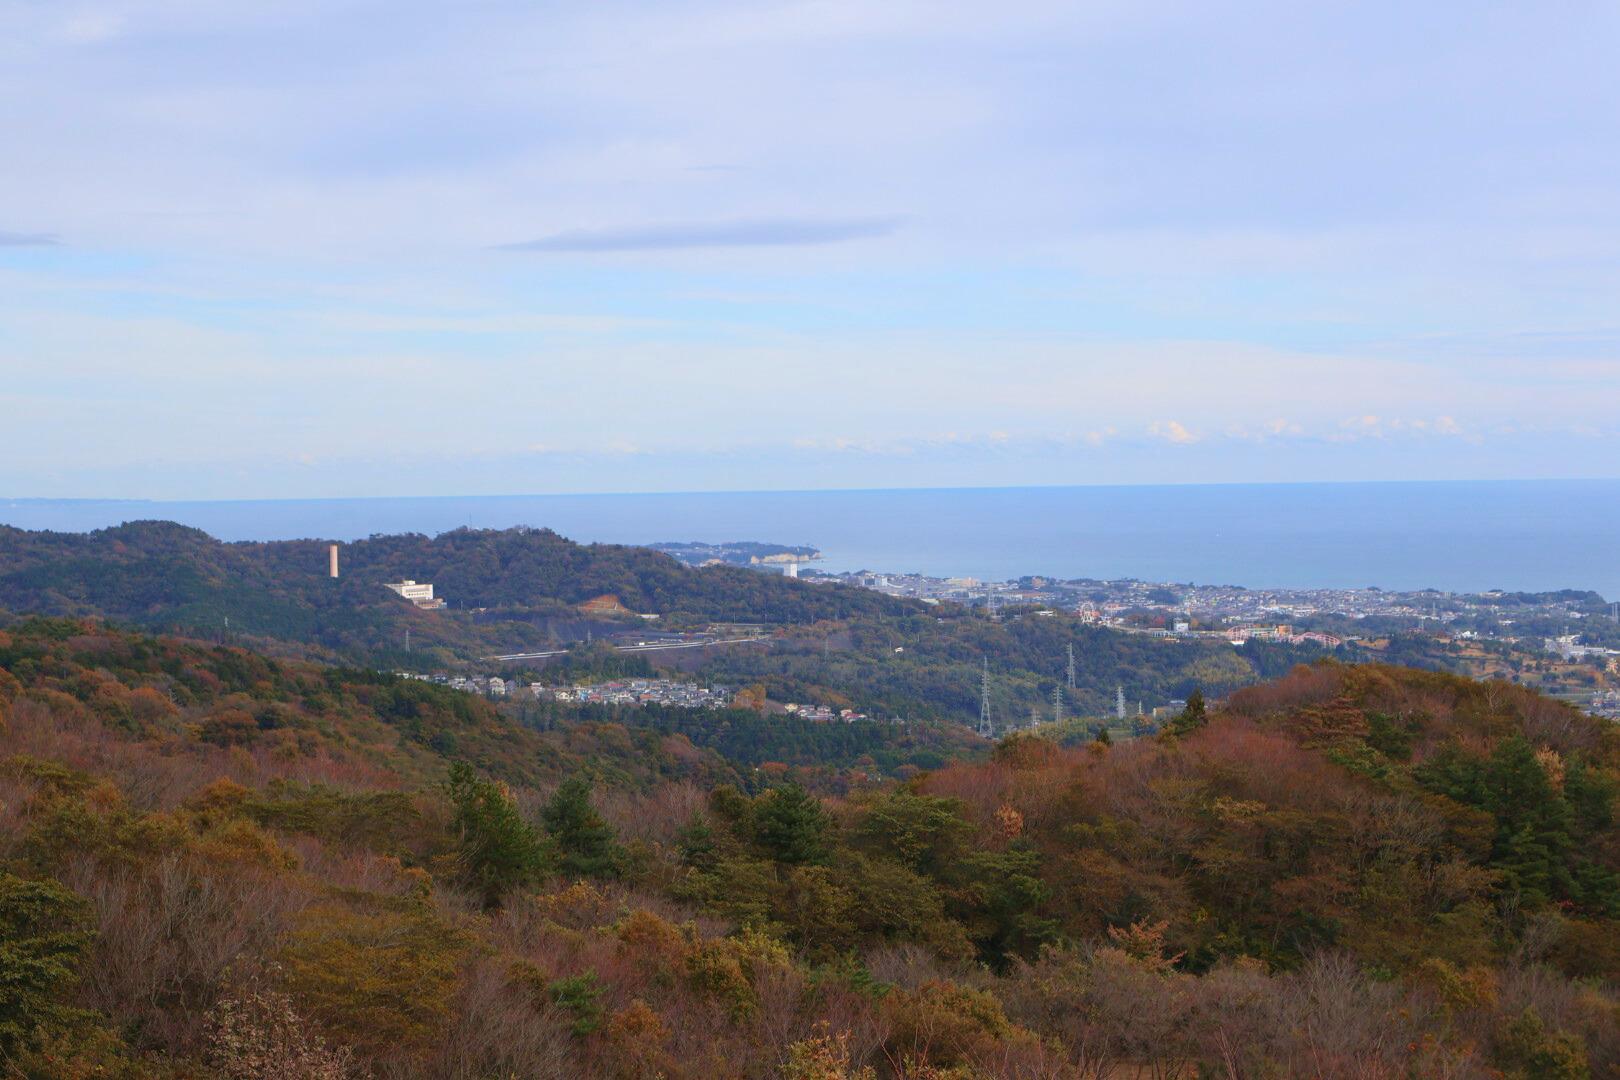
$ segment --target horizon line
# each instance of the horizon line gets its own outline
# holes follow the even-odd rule
[[[1532,477],[1327,480],[1278,480],[1170,481],[1117,483],[1033,484],[979,484],[809,488],[719,488],[663,490],[400,494],[342,495],[294,495],[218,497],[80,496],[0,496],[0,503],[126,503],[165,505],[195,503],[224,504],[307,502],[412,501],[478,499],[622,498],[733,495],[794,495],[978,491],[1074,490],[1168,488],[1338,487],[1545,484],[1620,484],[1620,476],[1608,477]]]

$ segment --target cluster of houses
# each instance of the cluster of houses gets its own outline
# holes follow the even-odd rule
[[[520,684],[497,677],[483,678],[407,672],[395,672],[399,677],[441,685],[464,692],[503,698],[520,689]]]
[[[703,686],[666,679],[646,678],[626,679],[567,687],[550,687],[538,682],[525,684],[497,676],[475,677],[398,672],[399,677],[434,683],[465,692],[496,698],[505,698],[527,693],[538,699],[564,702],[638,706],[653,704],[692,708],[720,708],[730,704],[732,695],[727,688]]]
[[[1184,637],[1223,640],[1233,645],[1241,645],[1251,640],[1272,641],[1297,645],[1314,644],[1325,649],[1337,649],[1345,643],[1345,638],[1319,631],[1296,632],[1291,624],[1263,625],[1237,625],[1208,630],[1193,630],[1188,620],[1177,620],[1167,627],[1140,628],[1125,625],[1117,616],[1111,616],[1106,609],[1112,605],[1104,605],[1103,610],[1096,607],[1080,607],[1077,613],[1082,622],[1092,625],[1104,626],[1149,636],[1166,637]],[[1049,609],[1036,612],[1041,615],[1054,614]]]
[[[1620,656],[1620,651],[1601,646],[1581,644],[1581,636],[1576,634],[1566,634],[1554,638],[1550,637],[1543,639],[1543,650],[1567,661],[1596,660],[1612,660]]]
[[[465,692],[496,698],[505,698],[526,692],[538,699],[572,703],[629,706],[657,705],[687,708],[725,708],[733,702],[731,689],[657,678],[632,678],[563,687],[552,687],[536,682],[528,685],[494,676],[488,678],[399,672],[400,677],[429,682]],[[837,709],[823,705],[789,703],[783,708],[787,714],[810,721],[851,723],[869,719],[868,715],[849,708]]]
[[[784,706],[786,712],[799,718],[821,722],[831,722],[838,721],[850,723],[869,719],[867,715],[848,708],[836,709],[822,705],[789,703]]]
[[[1344,638],[1318,631],[1295,633],[1292,627],[1286,624],[1277,626],[1239,626],[1227,628],[1220,632],[1234,645],[1242,644],[1250,640],[1272,640],[1296,645],[1313,644],[1329,649],[1338,648],[1344,644]]]
[[[723,708],[731,702],[730,691],[723,687],[711,687],[665,679],[635,678],[556,688],[533,684],[532,688],[536,696],[563,702],[637,706],[658,705],[688,708]]]
[[[1590,715],[1609,720],[1620,721],[1620,690],[1611,689],[1595,692],[1592,696],[1587,711]]]

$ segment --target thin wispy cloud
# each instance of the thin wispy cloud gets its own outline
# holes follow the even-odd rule
[[[82,13],[71,18],[62,26],[61,34],[64,39],[75,44],[92,44],[111,40],[119,35],[124,28],[124,20],[120,16],[106,13]]]
[[[54,234],[35,232],[29,233],[0,230],[0,247],[26,247],[55,246],[61,243],[60,238]]]
[[[670,223],[591,230],[569,230],[525,242],[503,245],[502,250],[550,253],[583,253],[657,251],[716,248],[804,246],[833,244],[889,236],[899,227],[900,219],[893,217],[834,219],[770,219],[701,223]]]
[[[1184,445],[1199,441],[1200,436],[1174,419],[1167,419],[1154,422],[1148,429],[1151,436],[1173,444]]]

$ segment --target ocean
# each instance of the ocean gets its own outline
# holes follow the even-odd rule
[[[84,531],[147,517],[179,521],[229,541],[310,537],[351,540],[375,533],[444,531],[458,527],[546,526],[576,540],[631,543],[752,540],[817,546],[826,555],[821,567],[999,579],[1039,575],[1284,587],[1436,588],[1448,591],[1590,589],[1620,600],[1620,480],[1121,486],[210,501],[0,500],[0,521],[25,528]]]

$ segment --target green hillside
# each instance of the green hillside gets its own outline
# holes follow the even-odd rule
[[[341,578],[329,579],[326,541],[222,543],[199,531],[167,522],[138,522],[85,534],[35,532],[0,526],[0,609],[44,615],[100,615],[149,629],[248,638],[322,649],[350,659],[375,659],[399,648],[409,626],[419,647],[438,651],[443,660],[556,646],[553,621],[579,621],[576,604],[608,594],[632,611],[660,616],[660,625],[687,626],[722,621],[792,624],[870,614],[899,614],[917,607],[856,588],[818,586],[727,566],[691,568],[651,549],[614,545],[579,545],[546,530],[459,530],[431,538],[415,534],[376,537],[341,546]],[[403,579],[431,582],[452,607],[422,612],[382,587]]]

